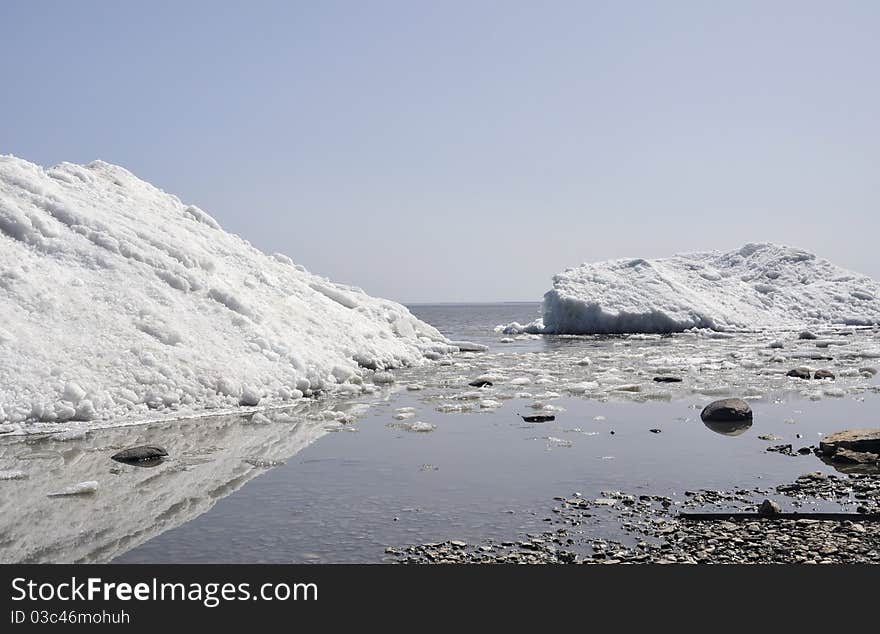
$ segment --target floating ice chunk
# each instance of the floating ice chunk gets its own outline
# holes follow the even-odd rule
[[[0,472],[0,481],[21,480],[27,478],[27,474],[20,470],[5,470]]]
[[[639,384],[624,384],[622,385],[610,386],[607,391],[632,392],[639,392],[642,390],[642,386]]]
[[[589,366],[593,364],[593,361],[588,357],[584,357],[576,362],[575,364],[579,366]]]
[[[406,424],[404,428],[408,431],[412,432],[421,433],[431,432],[435,430],[437,426],[433,424],[420,421],[417,421],[409,424]]]
[[[485,399],[479,402],[480,408],[487,409],[493,409],[502,406],[502,402],[494,399]]]
[[[528,377],[518,377],[510,380],[510,385],[520,386],[521,385],[527,385],[532,383],[532,379]]]
[[[469,391],[458,394],[451,397],[460,400],[478,400],[482,399],[485,394],[483,392],[476,390],[472,391]]]
[[[449,345],[456,347],[462,352],[483,352],[488,351],[488,346],[465,341],[449,341]]]
[[[88,495],[96,493],[98,486],[98,481],[85,481],[70,486],[66,488],[56,492],[48,494],[49,497],[58,497],[69,496]]]
[[[542,399],[549,400],[558,398],[562,395],[556,392],[548,391],[534,396],[537,399]]]
[[[385,371],[386,372],[378,372],[373,375],[372,379],[373,383],[381,385],[394,383],[395,379],[393,373]]]
[[[567,390],[573,394],[581,394],[598,389],[599,385],[596,381],[590,381],[567,386]]]
[[[548,449],[557,448],[569,448],[573,446],[572,441],[551,436],[547,436],[546,438],[548,445]]]
[[[464,412],[472,410],[472,406],[466,404],[458,403],[444,403],[437,406],[436,410],[443,413]]]

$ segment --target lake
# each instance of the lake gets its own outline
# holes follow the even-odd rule
[[[546,528],[557,496],[601,497],[607,490],[683,497],[688,489],[768,488],[809,472],[838,473],[812,454],[788,456],[766,451],[771,446],[790,443],[794,449],[816,445],[822,434],[853,427],[877,427],[878,379],[864,369],[875,365],[880,333],[870,329],[832,329],[820,335],[824,348],[789,335],[782,350],[766,345],[780,334],[728,337],[690,333],[668,337],[506,337],[493,331],[496,325],[538,317],[539,304],[411,306],[413,312],[451,338],[485,344],[490,349],[417,368],[395,370],[396,383],[347,401],[323,399],[286,408],[156,423],[94,431],[79,435],[0,438],[0,519],[0,562],[257,563],[389,561],[385,547],[444,540],[510,539]],[[735,430],[712,429],[700,422],[700,409],[712,399],[744,395],[754,410],[753,426]],[[169,459],[153,468],[119,464],[108,458],[117,449],[140,444],[158,444],[168,449]],[[800,381],[785,376],[785,369],[804,364],[833,369],[836,381]],[[62,487],[87,480],[99,483],[93,495],[46,497]],[[619,527],[596,516],[587,529],[597,536],[620,538]],[[855,499],[843,498],[832,503],[809,502],[807,508],[852,510]],[[519,414],[554,414],[552,423],[525,423]],[[467,384],[480,376],[494,385],[478,389]],[[681,377],[681,383],[655,383],[654,376]]]

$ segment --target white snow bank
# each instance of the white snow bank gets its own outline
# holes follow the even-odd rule
[[[123,168],[97,161],[85,166],[64,163],[47,169],[11,156],[0,156],[0,423],[23,424],[144,418],[156,411],[175,412],[271,403],[297,398],[340,383],[359,383],[366,369],[379,371],[458,351],[437,330],[414,317],[405,307],[311,274],[284,255],[265,255],[240,237],[226,232],[205,212],[135,177]]]
[[[520,333],[569,334],[666,333],[701,328],[723,331],[761,330],[794,330],[817,324],[869,325],[880,323],[880,284],[866,276],[846,270],[803,250],[771,244],[749,244],[735,251],[694,253],[653,260],[625,259],[588,264],[566,270],[553,278],[553,288],[544,295],[543,318],[526,325],[510,324],[499,328],[506,334]]]

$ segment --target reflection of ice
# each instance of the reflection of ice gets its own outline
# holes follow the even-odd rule
[[[220,417],[100,430],[74,440],[59,440],[53,437],[8,437],[0,440],[0,473],[7,474],[0,483],[0,563],[82,562],[106,562],[157,535],[197,517],[260,473],[302,450],[325,433],[326,420],[306,418],[305,411],[293,416],[269,415],[270,423],[250,425],[244,417]],[[150,470],[115,462],[109,457],[122,448],[145,444],[162,445],[170,457]],[[48,496],[77,489],[95,488],[91,495]]]

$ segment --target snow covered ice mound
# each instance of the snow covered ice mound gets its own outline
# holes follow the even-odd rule
[[[669,333],[701,328],[723,331],[792,330],[817,325],[870,325],[880,323],[880,284],[866,276],[846,270],[803,250],[771,244],[749,244],[735,251],[694,253],[653,260],[623,259],[582,265],[557,274],[543,301],[543,318],[524,326],[513,324],[501,328],[507,335],[522,332],[553,334]]]
[[[48,169],[11,156],[0,156],[0,422],[7,431],[30,423],[151,418],[155,411],[193,411],[286,401],[343,383],[360,384],[369,371],[416,364],[457,350],[437,330],[414,317],[405,307],[310,273],[283,255],[266,255],[236,235],[225,232],[209,214],[141,180],[123,168],[98,161],[85,166],[64,163]]]

